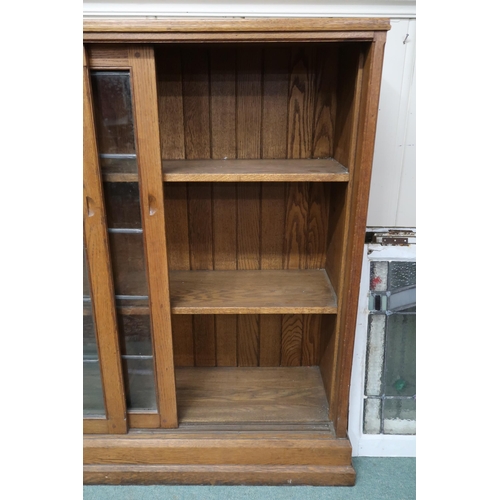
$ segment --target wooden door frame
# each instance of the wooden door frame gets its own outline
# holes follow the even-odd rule
[[[134,132],[136,139],[137,162],[146,268],[149,293],[149,302],[152,336],[152,345],[157,405],[158,412],[129,411],[129,423],[131,427],[150,428],[174,428],[178,425],[177,414],[170,311],[169,282],[167,262],[167,255],[160,145],[156,89],[156,79],[153,48],[142,45],[122,45],[109,50],[91,51],[87,70],[127,70],[130,74],[132,101],[134,113]],[[115,314],[114,300],[110,306]],[[106,230],[104,214],[104,231]]]

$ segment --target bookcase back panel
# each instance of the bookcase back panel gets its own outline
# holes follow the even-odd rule
[[[323,158],[335,156],[336,142],[343,132],[336,133],[337,87],[352,87],[354,75],[348,63],[344,74],[344,67],[339,65],[348,44],[300,43],[264,46],[258,44],[190,45],[177,45],[159,46],[155,48],[162,158],[167,159],[186,159]],[[342,102],[344,110],[350,103]]]
[[[330,205],[330,184],[326,183],[252,183],[164,183],[169,270],[321,269],[325,267]]]
[[[211,367],[218,366],[240,367],[265,366],[269,367],[290,366],[311,366],[318,365],[332,331],[323,319],[325,315],[289,314],[285,315],[172,315],[172,321],[175,367],[188,366]]]

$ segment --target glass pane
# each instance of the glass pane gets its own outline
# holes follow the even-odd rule
[[[100,162],[102,173],[119,175],[121,182],[128,181],[132,181],[137,182],[137,162],[135,157],[126,158],[128,157],[121,158],[105,157],[101,157]]]
[[[103,182],[106,207],[106,212],[108,227],[113,228],[129,228],[138,229],[142,228],[138,182]]]
[[[394,314],[387,317],[386,356],[385,385],[384,389],[385,395],[394,396],[412,396],[416,394],[416,315],[412,314]]]
[[[376,261],[371,262],[370,290],[375,291],[387,291],[388,262]]]
[[[411,286],[416,286],[416,262],[390,262],[389,279],[391,292],[399,288]]]
[[[364,404],[364,419],[363,432],[366,434],[380,434],[381,430],[381,399],[365,399]]]
[[[142,233],[109,233],[109,238],[111,258],[115,290],[115,295],[133,295],[146,296],[148,293],[143,246],[143,237]]]
[[[395,292],[391,292],[391,294],[388,298],[388,309],[392,311],[399,311],[414,307],[416,310],[416,287],[411,287],[407,288],[400,289]]]
[[[84,302],[83,327],[83,356],[85,360],[98,360],[98,355],[94,325],[94,324],[90,302]]]
[[[416,399],[386,399],[384,402],[384,434],[403,434],[412,435],[416,434]]]
[[[111,72],[97,71],[92,73],[92,85],[97,139],[99,153],[110,154],[135,154],[135,145],[132,108],[129,71],[117,71]]]
[[[415,306],[407,307],[405,307],[398,309],[398,312],[408,312],[408,313],[412,312],[416,313],[416,304]]]
[[[145,315],[129,315],[117,314],[118,329],[119,329],[121,344],[121,353],[127,355],[152,355],[150,324],[150,318],[149,314]]]
[[[95,415],[105,415],[100,369],[100,365],[98,360],[93,361],[85,360],[83,363],[83,410],[84,416]]]
[[[129,375],[125,379],[126,386],[127,408],[137,410],[156,410],[157,406],[156,404],[155,383],[152,358],[124,358],[123,361],[124,372]]]
[[[366,378],[366,382],[365,395],[370,396],[376,396],[381,395],[382,387],[383,362],[384,358],[385,328],[386,315],[369,315],[369,333],[367,357]]]
[[[90,295],[90,289],[88,276],[87,261],[85,246],[83,249],[83,296],[85,297],[89,297]]]
[[[84,298],[83,303],[83,411],[84,415],[105,415],[104,403],[99,361],[96,340],[92,306],[90,298]],[[89,295],[89,284],[86,252],[84,247],[83,264],[83,281],[84,285],[83,290],[84,295]]]

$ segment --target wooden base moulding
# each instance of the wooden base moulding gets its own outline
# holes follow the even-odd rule
[[[351,447],[348,439],[337,439],[331,434],[312,431],[264,432],[256,431],[246,432],[216,430],[210,431],[186,433],[171,431],[130,432],[127,436],[119,437],[111,435],[84,436],[84,484],[204,484],[301,485],[354,485],[355,473],[351,463]]]

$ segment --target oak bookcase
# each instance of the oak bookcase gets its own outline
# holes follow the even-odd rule
[[[389,21],[384,19],[240,19],[84,20],[84,425],[84,480],[86,484],[283,484],[352,485],[356,479],[347,431],[349,387],[362,256],[384,46]]]

